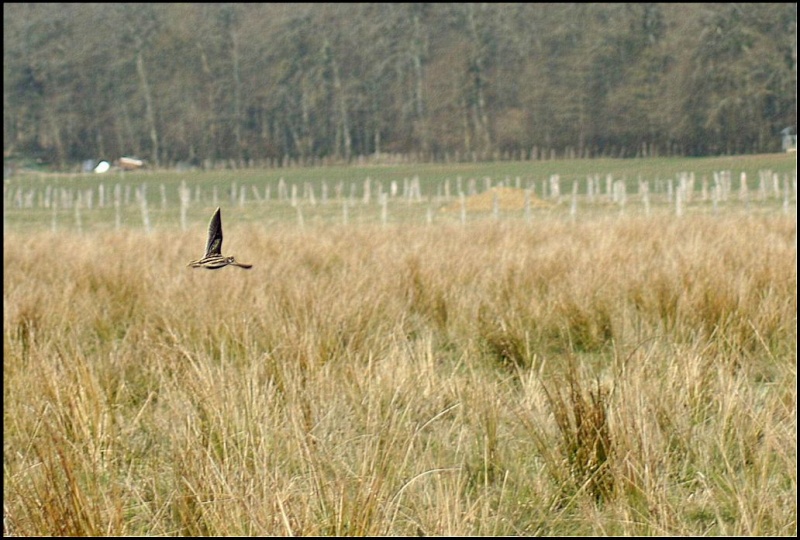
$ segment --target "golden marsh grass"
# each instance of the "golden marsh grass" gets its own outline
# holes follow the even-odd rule
[[[196,272],[183,267],[204,240],[203,231],[34,232],[4,232],[4,526],[14,535],[796,535],[796,521],[796,216],[601,217],[580,221],[474,221],[465,225],[276,227],[237,223],[230,211],[226,215],[226,250],[255,265],[251,271]]]

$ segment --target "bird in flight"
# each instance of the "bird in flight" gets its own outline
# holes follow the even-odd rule
[[[214,213],[209,223],[208,238],[205,255],[200,259],[188,263],[187,267],[212,269],[219,269],[231,265],[246,269],[252,268],[252,264],[247,264],[236,262],[233,256],[225,256],[221,255],[221,251],[223,239],[221,221],[220,208],[218,207]]]

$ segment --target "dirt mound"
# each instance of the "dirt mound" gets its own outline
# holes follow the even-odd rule
[[[493,211],[495,198],[497,198],[498,209],[502,211],[513,210],[524,210],[526,195],[525,190],[506,187],[494,187],[485,192],[471,196],[465,198],[465,207],[468,212]],[[531,208],[539,208],[552,206],[551,204],[537,197],[534,193],[529,194]],[[461,201],[458,199],[448,205],[442,208],[441,211],[446,212],[457,212],[461,210]]]

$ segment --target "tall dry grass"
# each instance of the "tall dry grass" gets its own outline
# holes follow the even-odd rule
[[[406,535],[585,534],[796,535],[796,217],[691,216],[680,219],[623,217],[585,221],[475,222],[466,226],[282,228],[226,225],[225,252],[256,266],[250,271],[229,268],[214,272],[184,268],[205,240],[191,233],[4,234],[4,526],[14,535]]]

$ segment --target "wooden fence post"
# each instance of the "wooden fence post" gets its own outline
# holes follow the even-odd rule
[[[115,186],[114,193],[115,220],[115,229],[119,231],[121,224],[121,214],[120,216],[122,201],[122,187],[118,182]]]
[[[181,229],[185,231],[187,229],[186,216],[191,197],[191,193],[189,188],[187,186],[185,180],[182,180],[179,188],[180,210],[180,215]]]
[[[146,192],[147,188],[147,184],[143,183],[140,189],[136,191],[139,198],[142,217],[144,228],[146,233],[149,233],[151,229],[150,226],[149,214],[148,210]]]
[[[746,212],[750,210],[749,191],[747,183],[747,176],[745,170],[740,173],[739,199],[739,200],[744,203]]]
[[[531,223],[531,194],[532,188],[526,188],[524,191],[525,196],[524,199],[524,216],[526,223]]]
[[[788,175],[784,173],[783,178],[783,211],[784,215],[788,215],[789,211],[789,184]]]
[[[648,182],[640,179],[639,184],[639,191],[641,195],[645,210],[645,215],[649,216],[650,214],[649,184]]]
[[[363,188],[363,197],[362,201],[364,205],[370,204],[369,203],[371,195],[371,181],[370,177],[366,177],[364,181]]]
[[[570,213],[571,220],[575,221],[577,214],[577,205],[578,185],[577,180],[574,180],[573,183],[571,200]]]
[[[53,197],[51,208],[52,208],[52,215],[51,228],[54,233],[57,229],[57,215],[58,201],[57,197]]]
[[[76,190],[76,196],[74,206],[74,211],[76,223],[76,227],[79,234],[83,233],[82,232],[82,222],[80,209],[81,207],[81,190]]]

